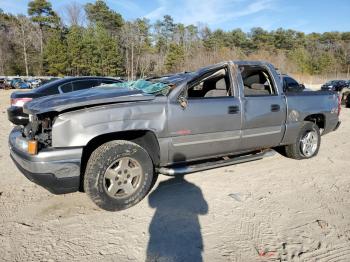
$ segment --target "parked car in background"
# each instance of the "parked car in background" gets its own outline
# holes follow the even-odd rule
[[[23,105],[27,102],[37,98],[52,95],[56,95],[70,92],[89,88],[103,84],[109,84],[121,82],[121,80],[116,79],[112,78],[100,77],[66,77],[46,83],[35,89],[25,92],[13,92],[11,95],[11,106],[7,109],[8,117],[9,121],[16,125],[24,125],[28,123],[28,115],[23,113]]]
[[[298,83],[295,79],[288,75],[284,75],[286,74],[282,75],[283,82],[283,86],[284,92],[300,92],[305,90],[305,86],[302,84]]]
[[[17,84],[18,83],[22,81],[22,79],[20,78],[14,78],[10,80],[10,87],[13,89],[15,89]]]
[[[0,78],[0,89],[5,89],[6,87],[6,82],[5,78]]]
[[[345,98],[345,106],[346,108],[350,108],[350,95],[347,95]]]
[[[61,79],[62,78],[57,77],[54,77],[50,78],[43,79],[39,80],[41,81],[40,85],[42,85],[53,81]]]
[[[28,79],[27,82],[30,86],[31,89],[36,88],[41,85],[42,81],[39,79]]]
[[[15,84],[15,88],[18,89],[29,89],[31,88],[30,84],[25,81],[21,80],[19,82],[18,80]]]
[[[343,88],[348,87],[349,87],[349,83],[347,81],[343,80],[332,80],[327,82],[321,86],[321,90],[332,91],[341,92]]]

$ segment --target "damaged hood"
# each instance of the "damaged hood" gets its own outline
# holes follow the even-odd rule
[[[50,112],[60,112],[69,109],[98,105],[113,103],[129,102],[140,101],[145,101],[152,100],[156,97],[154,95],[148,94],[138,90],[126,88],[98,87],[57,95],[49,96],[41,98],[36,99],[24,105],[24,112],[28,114],[40,114]]]

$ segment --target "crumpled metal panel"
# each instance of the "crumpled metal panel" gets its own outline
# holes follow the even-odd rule
[[[57,95],[40,98],[34,100],[30,102],[25,104],[24,108],[24,112],[30,114],[41,114],[49,112],[60,112],[69,109],[77,108],[87,106],[102,104],[115,103],[133,101],[139,101],[152,100],[154,99],[154,95],[144,93],[139,90],[135,90],[127,88],[104,87],[93,88]]]
[[[84,146],[92,139],[97,136],[120,131],[131,130],[148,130],[154,132],[158,138],[165,137],[166,127],[166,97],[157,97],[154,101],[132,102],[106,105],[82,109],[65,113],[59,115],[54,124],[52,130],[52,147],[73,147]]]

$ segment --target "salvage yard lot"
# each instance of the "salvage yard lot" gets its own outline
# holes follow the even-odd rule
[[[83,194],[79,193],[57,196],[51,194],[44,189],[28,181],[15,167],[9,157],[7,141],[11,126],[7,120],[6,109],[9,104],[10,91],[0,90],[0,162],[0,260],[9,261],[72,261],[94,261],[98,260],[109,261],[196,261],[248,261],[284,260],[307,261],[350,261],[350,109],[343,108],[341,114],[342,126],[336,131],[322,137],[321,148],[318,156],[310,160],[299,161],[288,159],[278,155],[258,161],[191,174],[182,179],[161,176],[151,192],[140,204],[121,212],[107,212],[99,209]],[[159,253],[159,257],[146,257],[149,251]]]

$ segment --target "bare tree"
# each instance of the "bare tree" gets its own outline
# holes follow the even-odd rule
[[[20,19],[20,30],[22,43],[24,59],[26,74],[27,78],[29,75],[28,61],[27,48],[25,32],[25,21],[22,21],[25,19]]]
[[[23,58],[26,75],[27,76],[29,76],[28,54],[28,39],[31,33],[31,30],[32,26],[30,22],[27,17],[23,16],[19,15],[21,16],[18,16],[18,26],[16,27],[14,32],[16,37],[15,37],[22,49]]]
[[[84,24],[85,20],[85,14],[83,6],[75,1],[74,1],[69,4],[65,6],[64,11],[65,12],[64,15],[68,24],[72,26],[81,26]]]
[[[10,53],[9,48],[9,42],[7,34],[0,30],[0,39],[4,40],[0,42],[0,75],[5,75],[5,68],[8,58],[6,54],[8,54]]]
[[[40,52],[40,38],[39,40],[40,34],[39,35],[40,30],[39,27],[34,25],[27,17],[22,15],[18,15],[17,18],[12,25],[7,36],[10,40],[17,48],[18,52],[22,55],[22,59],[19,60],[23,62],[23,68],[25,69],[25,73],[28,77],[30,70],[31,66],[35,63],[35,59],[29,58],[29,54],[32,53],[36,57]]]

